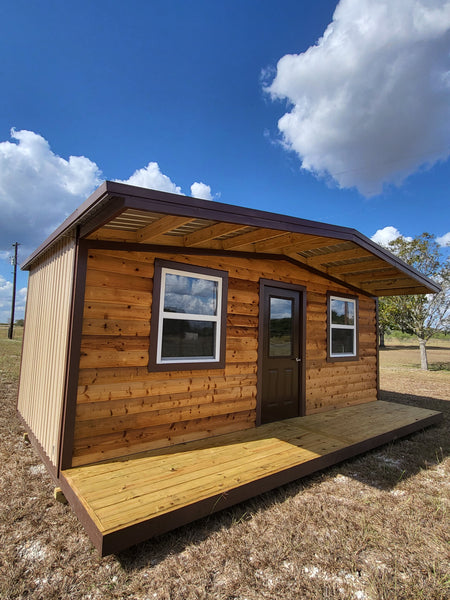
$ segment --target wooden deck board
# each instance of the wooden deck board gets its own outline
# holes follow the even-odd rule
[[[308,473],[415,430],[438,421],[441,415],[433,411],[385,402],[369,403],[289,420],[272,423],[255,428],[109,461],[70,469],[62,472],[65,493],[77,512],[82,512],[83,522],[94,527],[97,531],[92,537],[103,552],[102,542],[107,538],[114,537],[113,548],[127,547],[129,538],[125,534],[135,530],[138,525],[160,522],[164,517],[184,513],[185,509],[197,507],[200,515],[214,512],[218,499],[225,498],[231,492],[238,498],[256,495],[247,491],[262,481],[261,491],[299,477],[302,464],[307,466],[304,472]],[[199,508],[209,501],[208,509]],[[219,508],[231,502],[220,502]],[[123,544],[120,536],[124,533]]]
[[[130,514],[133,514],[133,524],[149,516],[158,516],[176,508],[180,508],[205,499],[219,492],[224,493],[237,486],[246,484],[262,477],[289,468],[318,456],[308,451],[282,448],[280,443],[280,449],[261,454],[253,462],[250,469],[244,457],[236,458],[220,465],[201,469],[193,479],[189,473],[185,476],[174,477],[173,481],[168,481],[163,485],[158,485],[157,491],[152,491],[152,487],[146,486],[139,486],[130,494],[121,497],[118,502],[107,506],[101,505],[94,508],[105,529],[105,533],[109,533],[122,525],[125,519],[129,523]]]

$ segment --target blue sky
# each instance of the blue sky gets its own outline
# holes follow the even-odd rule
[[[0,323],[8,320],[12,273],[8,259],[13,241],[20,241],[22,260],[105,179],[124,181],[356,228],[371,238],[380,229],[379,240],[387,240],[397,233],[410,237],[428,231],[445,242],[450,236],[449,184],[450,165],[450,2],[443,0],[352,0],[307,2],[296,0],[244,0],[221,3],[204,0],[68,2],[4,0],[0,7],[0,297]],[[27,274],[20,273],[17,318],[23,315]]]

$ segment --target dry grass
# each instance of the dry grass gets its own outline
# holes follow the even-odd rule
[[[411,341],[394,340],[389,340],[386,344],[386,348],[380,352],[380,359],[382,370],[388,370],[403,369],[404,367],[415,370],[420,369],[420,352],[417,344],[412,344]],[[434,371],[450,371],[450,340],[431,340],[427,345],[427,354],[429,365],[429,370]]]
[[[0,339],[0,482],[0,599],[5,600],[26,598],[39,599],[184,599],[250,600],[269,599],[443,600],[450,595],[448,552],[449,532],[449,446],[450,372],[443,370],[424,373],[410,365],[415,349],[388,350],[381,353],[383,399],[443,410],[447,418],[442,425],[429,429],[198,522],[114,556],[100,559],[70,509],[52,500],[53,485],[31,447],[23,442],[14,411],[16,395],[20,341]],[[448,362],[450,349],[445,349],[443,362]]]

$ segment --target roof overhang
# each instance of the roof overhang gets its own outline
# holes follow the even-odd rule
[[[391,253],[354,229],[179,195],[106,181],[25,261],[21,269],[28,269],[61,237],[75,235],[82,239],[127,243],[139,246],[169,247],[191,254],[195,252],[218,254],[249,254],[289,260],[361,292],[375,296],[434,293],[440,290],[439,286]]]

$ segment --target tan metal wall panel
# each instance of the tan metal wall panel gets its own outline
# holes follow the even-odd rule
[[[75,239],[64,239],[50,250],[30,271],[27,299],[26,324],[23,344],[21,373],[18,404],[18,410],[47,455],[53,465],[57,464],[61,417],[64,395],[66,364],[74,270],[75,250]]]

